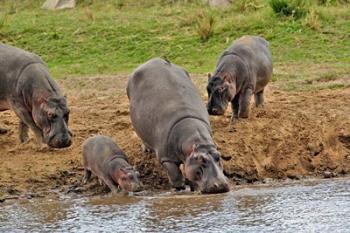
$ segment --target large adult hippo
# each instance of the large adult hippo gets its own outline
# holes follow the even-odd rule
[[[130,108],[131,120],[134,128],[146,147],[154,151],[161,164],[166,170],[171,183],[177,190],[185,189],[185,180],[179,168],[180,164],[184,164],[185,176],[190,183],[191,190],[199,190],[204,193],[214,193],[225,192],[229,190],[228,182],[223,173],[222,163],[220,158],[220,154],[217,150],[212,138],[208,114],[204,104],[196,88],[192,82],[188,73],[180,67],[159,58],[154,58],[137,68],[128,80],[127,90],[127,94],[130,101]]]
[[[55,148],[61,148],[70,146],[72,142],[71,133],[68,128],[69,110],[67,106],[66,99],[62,94],[57,84],[51,77],[45,64],[40,57],[32,53],[7,45],[0,43],[0,111],[12,109],[20,119],[19,129],[20,133],[20,141],[24,142],[28,140],[28,126],[34,133],[39,141]],[[0,131],[5,132],[5,129]]]
[[[214,115],[223,115],[228,105],[228,102],[231,102],[232,112],[232,122],[239,118],[247,118],[249,115],[249,105],[251,97],[254,93],[256,106],[261,106],[264,102],[264,97],[263,95],[265,86],[267,85],[272,75],[272,64],[271,55],[269,49],[269,43],[263,38],[256,36],[243,36],[237,40],[222,54],[217,63],[215,72],[212,78],[209,74],[207,87],[208,95],[208,102],[207,106],[209,114]]]

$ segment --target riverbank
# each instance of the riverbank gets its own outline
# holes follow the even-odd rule
[[[266,107],[259,109],[253,108],[249,120],[241,120],[234,126],[230,124],[230,111],[223,116],[210,116],[215,141],[223,154],[232,156],[231,161],[224,161],[224,169],[233,185],[268,181],[272,179],[301,179],[305,177],[330,177],[350,174],[350,108],[349,103],[350,89],[322,90],[297,92],[283,91],[278,83],[270,83],[266,92]],[[108,192],[95,181],[83,186],[81,182],[83,171],[81,156],[81,144],[87,138],[96,134],[111,136],[127,154],[132,164],[136,165],[141,174],[141,178],[147,190],[169,190],[170,186],[166,175],[153,154],[144,155],[141,150],[140,142],[132,127],[129,116],[129,104],[125,91],[127,75],[117,75],[113,76],[77,77],[61,78],[58,82],[67,95],[71,113],[70,127],[74,134],[74,144],[69,148],[61,150],[39,148],[32,137],[28,143],[21,145],[18,140],[18,120],[12,111],[0,112],[0,124],[10,130],[5,134],[0,135],[1,160],[0,167],[0,199],[22,196],[30,197],[51,195],[55,193],[81,193],[81,195],[96,195]],[[206,101],[205,85],[206,75],[193,75],[193,80]]]

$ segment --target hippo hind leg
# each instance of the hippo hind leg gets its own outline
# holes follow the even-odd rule
[[[143,153],[153,153],[154,151],[154,150],[143,143],[142,144],[141,146]]]
[[[239,98],[239,118],[248,118],[249,114],[250,100],[253,93],[252,89],[249,88],[245,90],[244,91]]]
[[[83,180],[83,184],[86,184],[91,178],[92,172],[89,170],[85,168],[84,170],[84,174],[83,178],[82,182]]]
[[[19,138],[21,143],[23,143],[27,142],[29,138],[28,135],[28,129],[29,129],[27,125],[22,121],[20,121],[19,126]]]
[[[264,105],[264,88],[263,90],[255,94],[255,103],[256,107],[263,107]]]

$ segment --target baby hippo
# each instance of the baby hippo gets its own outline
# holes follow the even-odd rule
[[[134,192],[141,191],[141,184],[139,180],[139,172],[134,169],[128,162],[125,154],[114,142],[110,137],[98,135],[87,139],[83,144],[83,155],[84,173],[83,184],[87,183],[90,179],[92,173],[98,177],[100,183],[105,183],[113,193],[118,191],[118,187],[127,192]]]

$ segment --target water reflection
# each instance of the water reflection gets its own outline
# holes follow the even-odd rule
[[[112,196],[96,197],[89,199],[71,199],[67,197],[62,200],[35,199],[28,201],[6,202],[0,205],[0,232],[138,232],[290,232],[347,232],[350,227],[350,180],[345,179],[297,183],[273,187],[263,186],[244,188],[224,194],[214,195],[199,195],[186,193],[182,195],[166,194],[145,194],[145,196]]]

